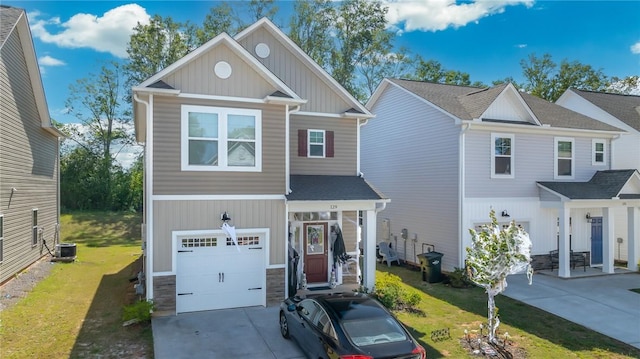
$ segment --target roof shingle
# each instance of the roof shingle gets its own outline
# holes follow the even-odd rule
[[[350,200],[377,200],[386,199],[386,197],[367,182],[364,178],[356,176],[307,175],[292,175],[290,178],[290,184],[292,192],[286,196],[289,201],[327,201]]]

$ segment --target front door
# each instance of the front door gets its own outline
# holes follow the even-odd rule
[[[306,275],[308,283],[328,282],[327,271],[328,273],[328,250],[327,235],[328,223],[304,223],[304,271]]]
[[[603,257],[602,224],[602,217],[592,217],[591,220],[591,265],[601,265],[603,262]]]

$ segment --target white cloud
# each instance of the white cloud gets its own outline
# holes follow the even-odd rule
[[[138,23],[147,24],[150,18],[145,9],[136,4],[129,4],[114,8],[106,12],[101,16],[90,14],[78,13],[65,22],[61,22],[60,17],[54,17],[47,19],[40,18],[43,14],[36,11],[28,14],[33,36],[46,43],[52,43],[65,48],[90,48],[100,52],[107,52],[121,58],[126,58],[126,47],[133,29]]]
[[[475,0],[458,4],[455,0],[433,0],[427,1],[405,0],[386,0],[385,3],[389,8],[387,18],[392,26],[402,32],[419,31],[437,31],[446,29],[450,27],[456,28],[464,26],[472,22],[477,22],[484,17],[503,12],[507,6],[524,4],[528,7],[533,6],[534,0],[495,0],[489,1]]]
[[[640,54],[640,41],[631,46],[630,49],[633,54]]]
[[[38,60],[39,65],[42,66],[61,66],[66,65],[64,61],[59,60],[48,55],[47,55],[40,57]]]
[[[525,44],[518,44],[514,46],[517,46],[515,47],[522,49],[527,47],[529,45]]]

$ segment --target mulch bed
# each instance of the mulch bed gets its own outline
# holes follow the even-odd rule
[[[488,336],[476,333],[472,333],[465,337],[459,339],[460,343],[467,351],[472,356],[506,359],[524,359],[528,357],[526,351],[516,343],[510,340],[504,341],[504,338],[497,338],[496,343],[490,344],[488,341]]]

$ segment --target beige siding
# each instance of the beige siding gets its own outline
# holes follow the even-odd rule
[[[239,229],[250,228],[270,228],[268,249],[269,257],[268,265],[285,264],[284,251],[287,236],[286,229],[286,217],[284,200],[246,200],[194,201],[182,200],[180,201],[154,201],[153,208],[154,227],[153,232],[153,253],[154,259],[153,272],[159,272],[172,271],[172,231],[179,230],[196,230],[219,229],[221,225],[220,215],[226,211],[232,219],[229,224]]]
[[[290,152],[291,174],[296,175],[357,175],[357,121],[353,119],[333,118],[326,118],[306,116],[291,116],[290,135]],[[335,154],[333,158],[310,158],[298,156],[298,129],[314,129],[319,130],[334,131],[335,139],[334,149]]]
[[[44,231],[44,237],[48,244],[52,244],[57,215],[58,139],[42,128],[25,60],[17,32],[13,32],[6,40],[0,52],[0,149],[0,214],[4,215],[4,260],[0,267],[0,283],[10,279],[13,275],[31,264],[47,252],[40,241],[37,246],[32,247],[32,209],[38,208],[38,224]],[[17,188],[16,192],[11,197],[11,188]]]
[[[241,40],[240,44],[244,47],[303,99],[307,99],[308,103],[302,106],[301,111],[332,113],[342,113],[352,108],[329,84],[328,80],[321,76],[313,69],[305,64],[289,46],[281,42],[272,34],[265,29],[259,29]],[[270,49],[270,55],[266,58],[261,58],[255,54],[255,46],[260,43],[266,43]]]
[[[281,105],[257,105],[205,100],[193,100],[171,97],[156,97],[154,103],[154,142],[153,195],[183,195],[196,194],[200,195],[213,194],[219,195],[226,194],[285,194],[285,107]],[[180,155],[181,137],[181,104],[258,109],[262,110],[262,172],[181,171]]]
[[[262,76],[233,51],[224,44],[220,44],[163,79],[168,84],[184,93],[188,93],[255,98],[262,98],[275,92],[274,87],[267,82]],[[216,76],[214,72],[215,65],[221,61],[225,61],[231,66],[232,72],[230,77],[223,79]]]

